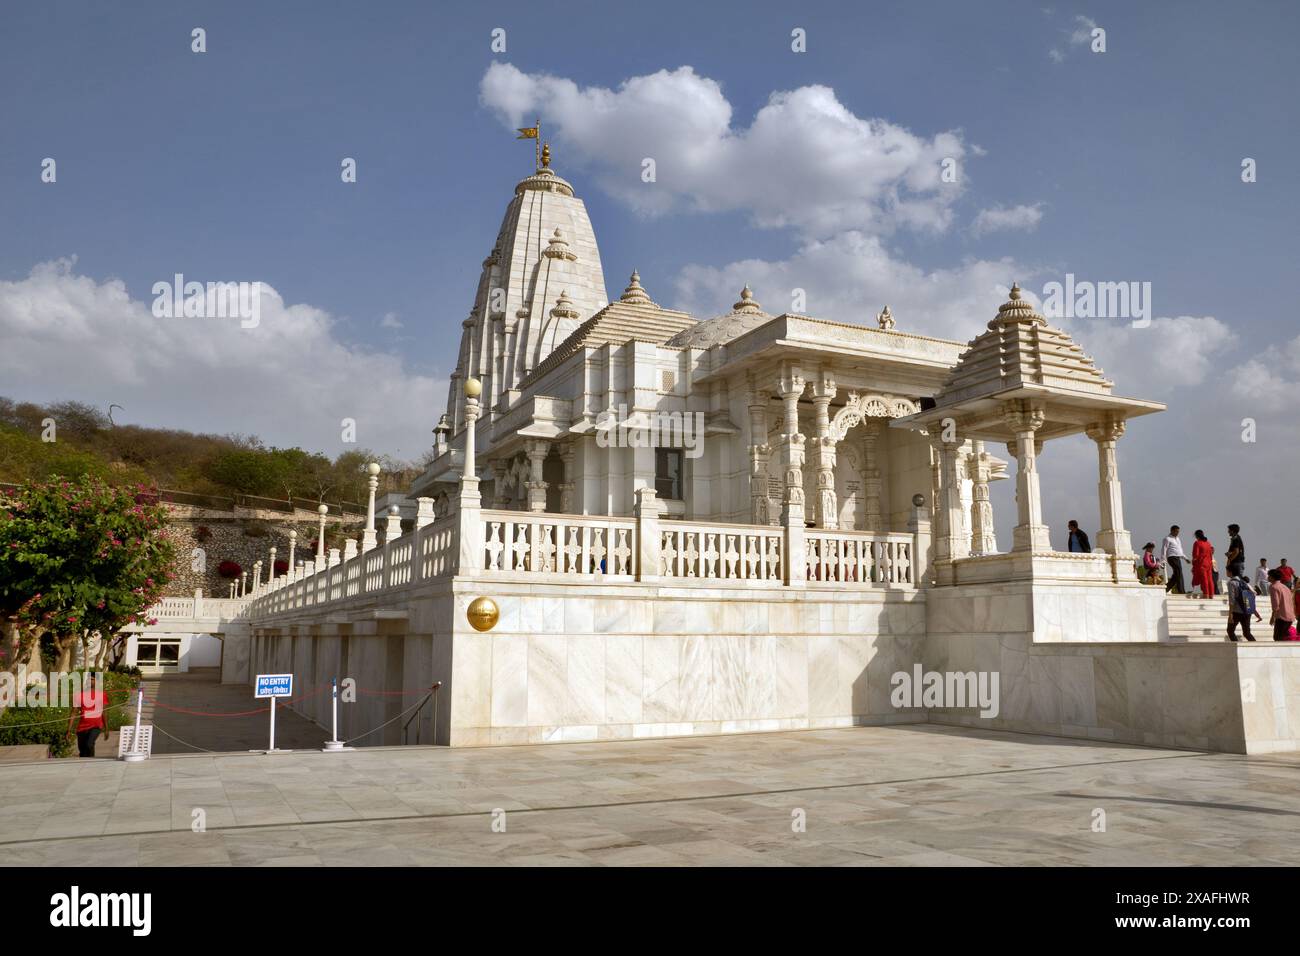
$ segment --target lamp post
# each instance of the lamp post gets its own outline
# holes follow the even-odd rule
[[[372,462],[367,465],[368,481],[368,495],[367,518],[362,540],[362,551],[367,552],[377,547],[377,539],[375,521],[375,501],[379,474],[381,469],[378,463]]]
[[[482,388],[481,381],[471,377],[466,380],[464,387],[466,402],[465,414],[466,422],[465,459],[463,477],[471,479],[475,477],[475,441],[476,429],[475,424],[480,412],[480,405],[479,398]]]
[[[479,397],[482,387],[478,380],[471,377],[464,382],[465,406],[465,461],[458,494],[459,528],[458,566],[462,573],[476,572],[481,569],[484,556],[484,533],[481,518],[481,497],[475,472],[475,424],[480,412]]]
[[[291,530],[289,534],[289,550],[287,574],[291,582],[296,577],[296,566],[295,559],[297,534],[297,530]]]
[[[274,583],[275,576],[275,560],[277,552],[276,547],[272,546],[269,550],[268,579],[268,586]]]
[[[253,593],[257,593],[261,587],[261,574],[262,562],[259,560],[254,563],[253,576]]]
[[[317,545],[315,559],[315,570],[320,572],[325,566],[326,561],[325,542],[325,532],[326,516],[328,513],[328,506],[322,503],[318,506],[319,522]]]
[[[239,582],[239,596],[243,597],[245,594],[247,578],[247,571],[241,571]]]

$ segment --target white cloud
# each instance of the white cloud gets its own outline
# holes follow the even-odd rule
[[[880,238],[850,231],[828,240],[806,242],[789,259],[773,261],[749,259],[719,267],[687,266],[676,279],[677,305],[704,317],[727,311],[746,282],[767,311],[776,314],[791,310],[794,289],[803,289],[806,300],[805,313],[821,318],[874,325],[876,313],[888,303],[901,331],[967,340],[981,331],[1003,301],[1012,278],[1030,271],[1007,258],[996,260],[968,260],[950,269],[925,270],[893,256]]]
[[[1272,359],[1268,364],[1258,358],[1251,358],[1235,368],[1230,381],[1232,395],[1249,402],[1259,412],[1271,410],[1290,414],[1296,397],[1300,392],[1300,372],[1295,371],[1300,365],[1300,335],[1288,342],[1267,348]]]
[[[1089,47],[1092,41],[1092,31],[1098,27],[1097,23],[1087,16],[1075,15],[1071,27],[1062,30],[1066,38],[1061,44],[1048,49],[1048,58],[1055,63],[1063,63],[1072,47]]]
[[[335,321],[327,312],[306,304],[286,304],[275,290],[263,281],[260,322],[255,328],[241,328],[239,319],[154,318],[148,301],[132,299],[121,280],[100,281],[74,272],[75,259],[38,264],[25,279],[0,282],[0,394],[31,401],[80,400],[105,408],[112,401],[125,407],[125,421],[219,433],[254,433],[270,444],[296,445],[333,454],[360,446],[412,459],[423,453],[431,416],[444,385],[431,377],[407,372],[399,356],[346,345],[335,334]],[[356,419],[357,445],[341,443],[341,420]]]
[[[742,211],[763,227],[793,226],[809,237],[822,238],[851,229],[882,235],[901,226],[929,232],[947,230],[961,186],[940,181],[941,161],[951,157],[959,166],[968,149],[959,131],[940,132],[927,138],[885,120],[857,117],[840,102],[831,88],[818,85],[773,93],[748,127],[732,126],[732,107],[718,83],[686,67],[628,79],[617,88],[580,87],[571,80],[546,74],[526,74],[512,65],[495,63],[487,69],[480,86],[481,100],[513,128],[538,112],[557,127],[557,167],[568,163],[590,168],[603,189],[643,214],[660,214],[683,208],[703,212]],[[656,182],[642,182],[643,161],[655,159]]]
[[[1038,226],[1043,216],[1041,203],[1019,205],[1008,207],[999,204],[980,210],[973,222],[971,228],[972,234],[978,237],[994,232],[1011,230],[1032,231]]]
[[[400,321],[397,312],[389,311],[382,316],[380,323],[380,328],[391,329],[400,329],[404,327],[404,323]]]
[[[1146,328],[1134,328],[1128,321],[1108,319],[1052,320],[1072,335],[1096,361],[1115,384],[1117,393],[1139,397],[1159,396],[1169,390],[1200,385],[1217,370],[1216,362],[1236,344],[1236,336],[1227,324],[1212,316],[1155,317]]]

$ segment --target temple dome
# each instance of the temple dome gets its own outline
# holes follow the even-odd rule
[[[1103,394],[1109,394],[1113,387],[1094,362],[1066,332],[1050,325],[1022,295],[1018,284],[1013,284],[1008,300],[1002,304],[987,330],[971,341],[935,398],[936,407],[943,407],[978,398],[1000,394],[1028,386]]]
[[[728,313],[700,322],[670,339],[666,344],[675,347],[706,349],[718,344],[728,342],[770,321],[772,316],[764,311],[747,284],[740,293],[740,298]]]

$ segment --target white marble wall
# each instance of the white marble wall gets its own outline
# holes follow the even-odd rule
[[[897,711],[889,702],[889,675],[920,659],[924,622],[923,598],[915,592],[880,592],[864,596],[830,593],[658,588],[650,585],[593,587],[508,585],[487,589],[502,611],[496,629],[483,635],[457,624],[453,657],[452,744],[478,745],[766,731],[918,720],[917,710]],[[463,607],[485,590],[457,586],[458,618],[463,621]]]
[[[928,594],[927,670],[998,672],[1001,696],[998,716],[987,719],[970,710],[930,709],[930,721],[975,727],[1150,745],[1243,753],[1295,750],[1300,739],[1300,645],[1201,643],[1137,642],[1137,630],[1153,611],[1147,588],[1076,589],[1023,583],[938,589]],[[1070,607],[1071,615],[1059,615],[1060,607]]]
[[[1168,639],[1163,589],[1138,585],[1117,585],[1103,582],[1049,583],[1021,581],[1001,584],[985,584],[934,589],[928,594],[927,632],[938,635],[949,634],[1029,631],[1037,643],[1079,642],[1148,642]]]
[[[903,591],[837,592],[829,589],[662,587],[646,584],[524,584],[459,578],[412,594],[403,608],[357,609],[353,624],[303,623],[258,631],[251,640],[246,673],[294,670],[300,688],[325,685],[335,673],[356,678],[359,687],[388,694],[366,694],[342,711],[341,736],[346,738],[382,723],[418,699],[413,693],[440,679],[437,742],[471,746],[765,731],[920,721],[1139,744],[1250,753],[1296,750],[1300,739],[1300,645],[1158,642],[1137,640],[1139,623],[1150,620],[1153,589],[1028,581]],[[973,710],[895,708],[890,700],[891,676],[920,662],[929,671],[998,672],[1000,696],[996,718],[983,718]],[[466,623],[465,606],[481,594],[496,599],[502,616],[494,631],[479,634]],[[328,723],[328,697],[324,695],[295,707],[324,725]],[[400,743],[399,728],[362,743]],[[423,741],[432,738],[432,712],[422,718]],[[383,612],[392,620],[360,620]]]

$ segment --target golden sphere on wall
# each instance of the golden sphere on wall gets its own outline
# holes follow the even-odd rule
[[[467,608],[467,619],[474,629],[481,632],[489,631],[496,625],[499,619],[499,610],[497,605],[491,598],[479,597],[472,601]]]

